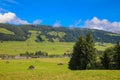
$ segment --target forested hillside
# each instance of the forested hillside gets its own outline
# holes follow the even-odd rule
[[[28,31],[24,31],[21,27],[15,26],[17,25],[3,24],[1,22],[0,26],[1,30],[0,28],[0,40],[7,41],[23,41],[27,39],[28,35]],[[5,29],[8,31],[14,33],[12,34],[8,34],[7,32],[5,33],[4,34],[2,30]]]
[[[82,29],[78,28],[71,29],[63,27],[56,28],[51,26],[43,25],[16,25],[4,24],[0,24],[0,40],[3,41],[24,41],[29,38],[30,34],[31,35],[29,31],[30,30],[36,30],[38,35],[37,38],[37,40],[35,41],[39,42],[44,41],[59,42],[75,42],[80,35],[81,34],[86,35],[87,32],[91,32],[93,36],[94,40],[94,41],[98,42],[102,42],[115,43],[118,41],[120,41],[120,35],[118,34],[113,33],[104,31],[91,29],[81,28]],[[3,33],[3,29],[6,29],[6,34],[4,31]],[[7,32],[8,32],[10,33],[7,34]]]

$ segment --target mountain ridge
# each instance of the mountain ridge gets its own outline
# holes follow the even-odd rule
[[[81,34],[86,35],[87,32],[91,32],[91,33],[93,36],[94,41],[96,42],[100,42],[115,43],[119,41],[120,39],[120,34],[118,34],[111,32],[104,31],[95,29],[81,28],[77,28],[71,29],[64,27],[54,27],[47,25],[18,25],[4,24],[0,23],[0,28],[4,28],[14,33],[14,35],[10,34],[6,34],[0,33],[0,41],[24,41],[28,39],[31,34],[29,31],[29,30],[33,30],[37,31],[38,34],[37,39],[36,41],[39,42],[45,41],[56,42],[56,41],[61,42],[73,42],[77,41],[78,38]]]

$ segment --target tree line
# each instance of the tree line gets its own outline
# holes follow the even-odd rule
[[[94,42],[92,36],[90,32],[88,32],[85,38],[83,35],[80,36],[78,40],[75,44],[73,48],[73,52],[68,65],[69,66],[68,68],[72,70],[78,70],[93,69],[120,69],[120,42],[118,42],[115,46],[111,48],[107,48],[101,55],[97,54],[97,51],[94,46]]]
[[[0,59],[19,59],[26,58],[24,59],[35,58],[64,58],[72,56],[71,55],[71,53],[57,54],[50,54],[49,56],[47,52],[39,51],[32,52],[26,51],[25,53],[21,53],[18,55],[12,55],[4,54],[0,54]]]

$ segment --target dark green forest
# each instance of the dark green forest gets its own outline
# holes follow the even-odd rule
[[[3,24],[1,22],[0,27],[0,28],[4,28],[10,31],[14,32],[14,34],[8,34],[0,33],[0,40],[3,41],[24,41],[29,38],[29,36],[32,34],[28,31],[30,30],[34,30],[38,31],[37,42],[46,41],[46,40],[52,42],[56,41],[63,42],[73,42],[77,41],[78,37],[82,34],[82,35],[86,35],[87,33],[88,32],[92,32],[90,33],[94,36],[93,37],[94,42],[100,42],[115,43],[119,41],[120,39],[120,35],[114,33],[98,30],[93,29],[81,28],[77,28],[71,29],[64,27],[55,27],[44,25],[19,25]]]

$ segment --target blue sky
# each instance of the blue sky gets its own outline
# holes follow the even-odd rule
[[[37,24],[37,23],[41,24],[50,25],[59,26],[74,27],[78,27],[87,26],[88,28],[88,25],[94,23],[94,27],[96,23],[95,21],[98,21],[100,26],[100,23],[105,23],[104,21],[107,20],[107,24],[109,25],[109,22],[112,26],[112,23],[117,22],[118,27],[120,26],[119,21],[120,23],[120,0],[0,0],[0,10],[2,17],[6,12],[6,14],[9,12],[13,13],[13,14],[17,19],[15,23],[20,20],[21,20],[21,23],[28,23],[33,24],[33,23]],[[14,20],[11,20],[10,23],[14,23]],[[7,22],[9,22],[8,20]],[[103,25],[105,24],[101,24]],[[87,24],[88,23],[90,24]]]

